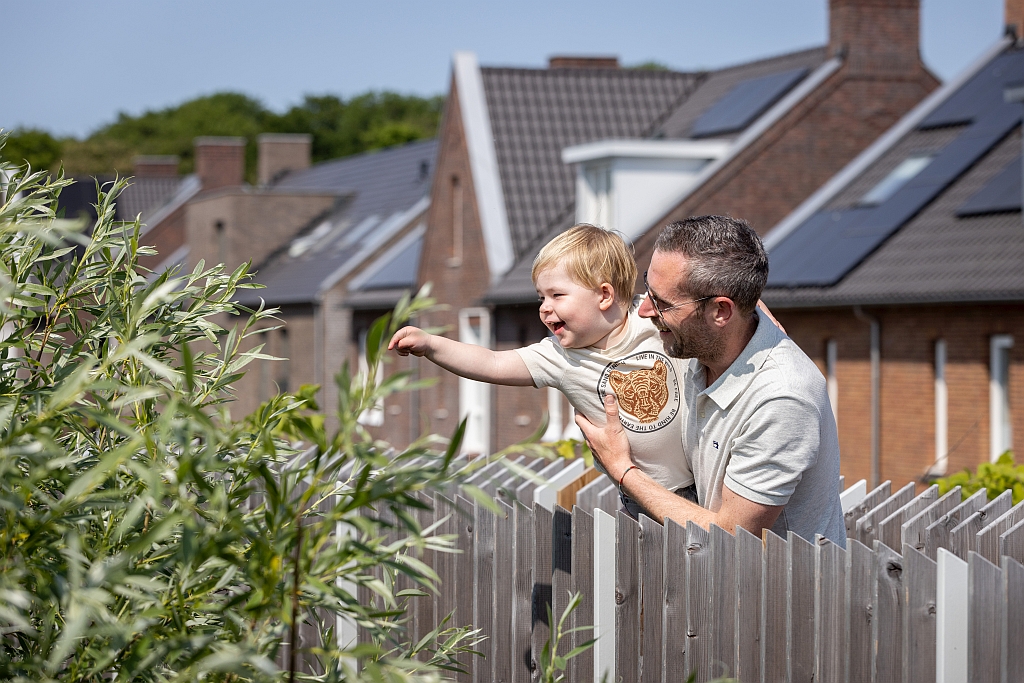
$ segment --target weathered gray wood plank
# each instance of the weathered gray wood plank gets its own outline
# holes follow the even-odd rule
[[[593,638],[594,612],[593,555],[593,518],[589,512],[576,505],[572,513],[572,554],[573,582],[575,590],[581,597],[580,603],[573,615],[572,624],[574,628],[588,627],[587,630],[577,631],[572,638],[573,647],[577,646]],[[569,680],[590,682],[594,680],[594,668],[593,647],[570,660],[569,666]]]
[[[872,551],[855,539],[847,539],[847,582],[846,599],[849,624],[848,629],[848,683],[859,683],[871,680],[871,671],[873,648],[874,557]]]
[[[664,530],[661,524],[641,513],[639,521],[640,527],[640,583],[641,587],[640,600],[641,657],[640,679],[645,683],[661,683],[662,674],[664,582]]]
[[[497,501],[500,512],[495,519],[495,536],[493,562],[492,639],[488,646],[491,652],[490,663],[492,679],[495,683],[508,683],[513,680],[512,666],[513,656],[513,635],[514,621],[519,618],[521,609],[513,597],[518,597],[519,582],[523,579],[516,571],[516,561],[518,546],[515,534],[515,514],[513,509],[502,501]]]
[[[709,533],[711,578],[712,585],[711,600],[711,621],[713,637],[711,643],[711,657],[713,672],[716,677],[733,676],[736,670],[735,624],[736,600],[736,543],[734,535],[713,524]]]
[[[818,536],[815,543],[814,624],[815,641],[814,652],[814,681],[842,681],[846,670],[847,620],[845,595],[846,589],[846,559],[844,550],[824,537]]]
[[[427,595],[412,598],[412,629],[414,640],[418,642],[434,627],[433,616],[433,608],[434,598],[429,589],[422,588]],[[433,499],[430,494],[421,491],[414,493],[415,498],[426,507],[416,510],[415,517],[421,529],[428,529],[434,522]],[[433,568],[434,553],[430,551],[423,551],[417,558]]]
[[[768,530],[763,530],[762,594],[761,625],[762,641],[761,666],[764,683],[784,683],[788,680],[787,665],[789,646],[787,629],[788,547],[786,540]]]
[[[547,615],[551,605],[552,558],[552,512],[534,502],[533,507],[534,546],[533,563],[533,617],[532,650],[530,669],[532,681],[539,681],[540,671],[539,664],[544,645],[548,643],[550,636],[550,623]]]
[[[874,609],[872,638],[874,642],[874,654],[872,664],[872,680],[878,682],[892,680],[896,678],[902,670],[903,649],[904,573],[902,556],[877,539],[874,543]]]
[[[937,559],[937,551],[940,547],[952,551],[951,540],[951,531],[968,517],[988,503],[986,489],[981,489],[948,512],[937,519],[926,528],[926,553],[930,559]]]
[[[869,547],[878,536],[878,525],[893,513],[914,499],[915,485],[911,482],[872,509],[865,513],[856,523],[856,538]]]
[[[715,677],[712,662],[711,642],[713,635],[711,628],[712,582],[711,577],[709,533],[697,524],[688,521],[687,526],[687,623],[686,671],[691,672],[696,671],[697,681],[705,681]]]
[[[663,678],[665,682],[685,680],[689,673],[686,668],[687,637],[686,608],[687,579],[686,570],[687,544],[686,528],[670,519],[665,521],[664,552],[664,578],[663,633],[664,642],[662,662]]]
[[[926,552],[927,542],[927,529],[932,523],[961,504],[961,488],[958,486],[953,488],[930,505],[905,521],[901,530],[901,538],[902,544],[907,544],[922,552]]]
[[[1000,536],[1000,556],[1008,556],[1020,563],[1024,563],[1024,521],[1021,521]]]
[[[474,559],[473,574],[475,599],[473,625],[481,630],[481,634],[485,639],[479,649],[485,653],[485,658],[474,663],[474,683],[490,683],[492,674],[490,650],[493,646],[494,566],[496,516],[489,509],[474,501],[474,527],[475,541],[473,555]]]
[[[906,543],[903,548],[904,582],[903,661],[903,683],[933,683],[936,679],[936,594],[937,564],[922,552]]]
[[[844,520],[846,528],[847,537],[856,538],[856,522],[865,514],[876,507],[891,496],[891,481],[887,480],[871,491],[867,493],[864,499],[854,507],[844,513]]]
[[[622,510],[617,515],[616,562],[616,658],[616,680],[626,683],[638,683],[640,675],[640,573],[639,569],[640,551],[639,524]]]
[[[1010,510],[1012,502],[1012,493],[1006,490],[966,519],[950,532],[950,549],[966,562],[970,552],[977,550],[977,534],[994,520],[998,518]]]
[[[601,509],[611,516],[615,516],[620,507],[619,493],[615,483],[610,483],[598,493],[598,503],[597,507]]]
[[[1018,523],[1024,522],[1024,501],[994,520],[977,534],[977,551],[993,564],[997,564],[999,560],[1000,543],[999,542],[1000,536]]]
[[[1001,683],[1013,683],[1024,679],[1024,626],[1024,565],[1010,557],[1005,556],[1000,559],[1003,576],[1004,621],[1002,630],[1003,676]]]
[[[552,515],[551,541],[552,565],[552,586],[551,601],[554,624],[557,624],[573,593],[572,574],[572,516],[568,510],[556,505]],[[569,635],[560,643],[558,655],[563,655],[572,648],[572,639]],[[564,628],[568,630],[572,626],[569,620]]]
[[[898,552],[902,548],[901,531],[903,523],[924,510],[938,499],[938,485],[932,485],[922,493],[892,513],[878,524],[876,537],[888,546]]]
[[[788,678],[791,683],[812,683],[814,679],[815,639],[815,628],[814,624],[815,604],[814,588],[815,582],[815,546],[791,531],[788,534],[787,635],[789,641]]]
[[[434,625],[440,624],[448,615],[454,615],[457,591],[456,580],[456,555],[451,552],[435,551],[435,564],[434,568],[440,579],[440,584],[435,598],[434,617]],[[434,493],[434,500],[435,513],[438,520],[444,520],[437,530],[438,535],[457,535],[457,527],[454,501],[439,493]],[[448,626],[455,626],[453,622],[449,621]]]
[[[589,514],[593,515],[593,509],[598,506],[598,496],[602,490],[606,488],[610,482],[607,476],[602,475],[585,485],[577,494],[577,505]]]
[[[761,681],[761,633],[762,541],[741,527],[736,529],[736,613],[735,622],[736,664],[735,677],[742,681]]]
[[[535,531],[535,523],[532,507],[517,500],[514,505],[514,525],[513,530],[516,551],[512,561],[514,565],[514,585],[512,637],[510,648],[512,682],[517,683],[525,683],[531,680],[534,672],[532,653],[532,635],[536,617],[534,599],[535,592],[534,559],[536,550]]]
[[[456,528],[458,554],[453,556],[455,585],[455,616],[453,626],[473,626],[475,594],[474,586],[475,534],[473,513],[474,507],[472,500],[459,496],[455,499],[455,513],[452,518]],[[462,683],[469,683],[473,681],[477,657],[466,653],[457,658],[464,671],[457,674],[456,680]]]
[[[1003,617],[1003,579],[1001,569],[976,552],[970,551],[968,559],[969,587],[968,666],[968,680],[974,683],[999,683],[1001,678],[1002,644],[1001,624]]]

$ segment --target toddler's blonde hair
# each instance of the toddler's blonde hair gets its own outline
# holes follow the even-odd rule
[[[534,261],[531,275],[535,284],[540,273],[559,264],[563,264],[569,277],[579,285],[597,290],[604,281],[612,285],[617,302],[628,308],[632,302],[637,276],[637,267],[632,251],[620,234],[590,224],[580,223],[554,238],[543,247]]]

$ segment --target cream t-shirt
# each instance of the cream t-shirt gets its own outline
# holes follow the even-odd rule
[[[620,419],[628,437],[634,462],[649,476],[670,491],[690,485],[695,481],[683,450],[680,425],[681,393],[676,361],[666,355],[657,331],[651,321],[638,316],[635,309],[627,316],[627,329],[624,339],[612,348],[602,350],[591,347],[566,350],[550,335],[540,342],[517,350],[527,366],[537,387],[553,386],[562,392],[574,408],[596,424],[605,424],[604,396],[610,391],[616,395],[620,410]]]

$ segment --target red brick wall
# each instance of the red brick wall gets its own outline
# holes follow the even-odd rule
[[[239,186],[243,183],[245,160],[245,138],[225,137],[200,137],[195,139],[195,172],[199,177],[204,191],[227,186]]]
[[[1012,334],[1016,342],[1011,354],[1010,397],[1015,445],[1019,453],[1024,442],[1024,303],[994,305],[958,305],[872,308],[864,311],[880,320],[881,338],[881,477],[898,485],[920,480],[935,460],[934,342],[941,337],[947,341],[947,367],[949,473],[989,460],[989,342],[993,334]],[[869,327],[848,308],[820,310],[774,310],[792,338],[824,369],[825,343],[830,338],[838,341],[837,379],[839,391],[838,420],[843,473],[848,480],[871,479],[871,443]]]
[[[159,265],[184,244],[186,227],[185,215],[186,211],[185,204],[175,210],[157,225],[143,234],[140,239],[141,244],[154,247],[157,251],[157,255],[140,257],[139,262],[142,266],[152,269]]]

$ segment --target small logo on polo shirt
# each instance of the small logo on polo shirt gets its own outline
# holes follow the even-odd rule
[[[713,445],[716,450],[719,449],[719,445],[718,441],[712,441]]]

